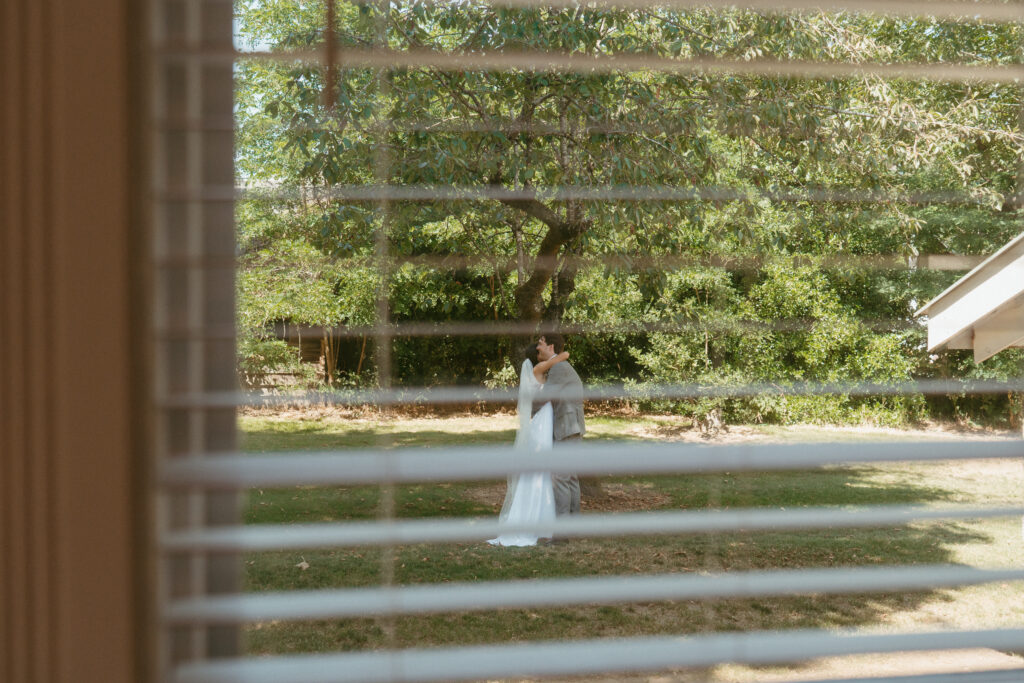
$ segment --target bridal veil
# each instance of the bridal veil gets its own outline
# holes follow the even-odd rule
[[[509,475],[506,495],[499,518],[500,523],[519,526],[553,521],[556,515],[550,472],[529,472]],[[533,374],[533,363],[528,359],[523,362],[521,370],[517,410],[519,421],[519,426],[514,446],[510,454],[513,459],[523,454],[552,449],[553,429],[553,411],[550,403],[546,403],[535,415],[531,416],[534,399],[542,387]],[[551,537],[551,532],[536,532],[503,534],[489,543],[505,546],[521,546],[536,545],[538,538]]]

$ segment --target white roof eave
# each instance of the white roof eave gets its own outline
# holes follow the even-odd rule
[[[990,265],[1004,254],[1014,248],[1019,244],[1024,243],[1024,231],[992,255],[970,271],[952,285],[931,300],[918,310],[914,315],[920,316],[928,313],[930,309],[953,292],[963,287],[970,281],[976,278],[982,271],[987,270]]]

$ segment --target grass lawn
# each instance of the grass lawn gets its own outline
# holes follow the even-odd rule
[[[387,551],[362,548],[252,554],[246,558],[245,588],[251,591],[370,586],[392,571],[397,584],[429,584],[434,582],[782,568],[949,563],[988,568],[1023,566],[1020,518],[908,525],[894,528],[739,534],[715,534],[581,540],[565,546],[497,548],[481,543],[414,545]],[[998,584],[959,589],[910,593],[676,602],[506,610],[381,619],[255,623],[246,628],[247,647],[251,653],[284,653],[503,642],[543,639],[675,634],[756,629],[851,628],[871,631],[1024,626],[1024,584]],[[932,504],[1019,505],[1024,475],[1020,461],[956,462],[878,465],[782,473],[627,477],[602,480],[609,498],[597,504],[584,500],[584,510],[661,510],[724,507],[782,507],[913,503]],[[240,418],[243,448],[250,452],[511,443],[515,424],[512,415],[430,418],[355,417],[336,414],[250,414]],[[250,491],[244,517],[248,523],[284,523],[371,519],[379,514],[382,494],[377,487],[298,487]],[[489,517],[499,509],[505,485],[492,481],[395,487],[394,508],[397,517]],[[1020,438],[1013,435],[956,433],[937,429],[912,431],[876,429],[733,427],[709,443],[960,439],[967,449],[976,438]],[[702,440],[687,422],[656,416],[588,417],[589,440]],[[790,677],[797,670],[726,666],[714,672],[680,673],[670,680],[766,681],[781,671]],[[800,670],[827,677],[828,665],[851,676],[849,665],[825,661]],[[1004,653],[995,666],[1024,665],[1024,660]]]

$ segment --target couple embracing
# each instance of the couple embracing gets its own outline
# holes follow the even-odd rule
[[[518,405],[519,425],[515,446],[516,452],[533,452],[549,450],[557,443],[571,443],[582,438],[585,431],[583,408],[583,387],[578,375],[569,362],[561,334],[547,333],[526,347],[521,368]],[[553,521],[556,515],[578,514],[580,510],[580,488],[576,474],[553,474],[549,472],[531,472],[509,476],[508,489],[499,519],[503,523],[516,525],[537,524]],[[489,542],[496,545],[511,546],[535,545],[539,538],[551,538],[551,532],[505,533]]]

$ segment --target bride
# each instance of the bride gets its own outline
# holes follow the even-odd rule
[[[550,402],[546,402],[537,413],[530,417],[535,398],[539,394],[543,398],[542,390],[547,371],[555,364],[568,359],[569,355],[566,351],[545,361],[539,361],[537,343],[524,349],[525,358],[521,369],[518,404],[519,426],[513,453],[519,453],[551,450],[553,437],[553,409]],[[501,524],[520,525],[553,522],[555,518],[555,505],[550,472],[529,472],[508,476],[508,488],[499,519]],[[550,538],[551,533],[508,533],[487,541],[493,545],[510,546],[535,546],[540,538]]]

